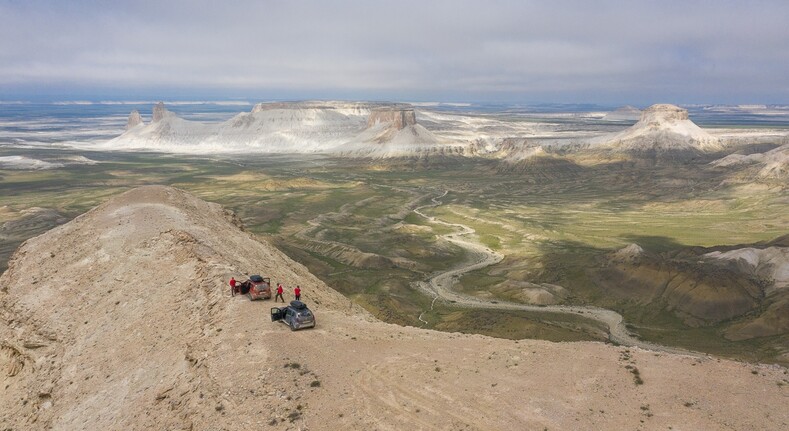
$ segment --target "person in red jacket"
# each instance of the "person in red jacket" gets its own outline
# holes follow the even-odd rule
[[[229,284],[231,288],[231,294],[234,296],[237,291],[236,286],[237,281],[233,278],[235,277],[231,277]]]
[[[282,285],[278,283],[276,292],[275,301],[276,302],[277,302],[277,298],[281,299],[283,303],[285,302],[283,296],[283,289]]]
[[[295,299],[298,301],[300,300],[301,292],[301,290],[298,284],[294,290]]]

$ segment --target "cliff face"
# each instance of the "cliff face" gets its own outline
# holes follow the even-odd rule
[[[398,130],[401,130],[410,125],[417,125],[414,109],[377,109],[370,112],[368,119],[367,128],[383,123],[390,123],[392,127]]]
[[[668,123],[679,121],[689,120],[688,111],[685,109],[669,104],[657,104],[649,107],[642,112],[640,122],[649,125],[658,127]]]
[[[141,149],[154,148],[158,151],[169,151],[191,153],[230,152],[287,153],[305,153],[328,152],[352,155],[357,152],[383,154],[413,155],[415,152],[466,153],[465,143],[457,143],[450,149],[445,148],[430,131],[417,123],[415,112],[412,105],[370,102],[301,101],[261,103],[254,106],[251,112],[239,114],[221,123],[204,123],[183,119],[170,112],[161,101],[153,107],[152,121],[145,125],[137,112],[130,115],[126,133],[105,143],[114,149]],[[384,143],[389,149],[381,150]]]
[[[282,102],[257,104],[251,112],[241,113],[226,121],[206,123],[179,118],[175,113],[168,111],[163,103],[157,103],[153,108],[152,121],[144,126],[137,125],[128,129],[125,133],[109,141],[105,145],[114,149],[153,149],[164,151],[192,153],[228,152],[287,153],[309,153],[325,151],[347,142],[364,129],[372,106],[381,106],[377,104],[357,102],[307,102]]]
[[[166,108],[163,102],[158,102],[153,108],[152,122],[156,123],[169,116],[172,115]]]
[[[126,129],[127,130],[128,130],[138,125],[143,124],[143,120],[142,120],[141,116],[137,110],[133,110],[130,114],[128,118]]]
[[[689,119],[687,110],[670,104],[656,104],[644,110],[639,121],[628,129],[616,135],[604,138],[606,147],[620,151],[640,153],[671,153],[675,156],[679,152],[694,154],[698,152],[716,151],[722,147],[719,140],[699,127]]]

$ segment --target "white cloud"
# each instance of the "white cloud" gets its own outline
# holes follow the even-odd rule
[[[784,70],[789,70],[789,29],[783,21],[789,14],[789,3],[780,1],[744,2],[717,1],[665,2],[408,1],[393,3],[361,1],[243,1],[223,2],[201,1],[48,2],[40,1],[0,1],[0,97],[32,88],[159,89],[163,91],[268,92],[299,97],[328,94],[357,98],[387,98],[479,100],[614,101],[649,102],[669,96],[680,102],[783,102],[788,95]]]

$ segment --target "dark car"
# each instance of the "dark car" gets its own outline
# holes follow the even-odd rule
[[[290,301],[290,305],[271,309],[271,316],[272,322],[277,321],[281,321],[289,326],[291,330],[296,330],[305,328],[314,327],[316,323],[314,315],[302,301]]]
[[[258,275],[251,275],[248,280],[235,284],[237,285],[231,287],[231,295],[234,296],[237,294],[246,295],[250,300],[263,299],[270,299],[272,295],[270,285],[270,278],[266,277],[265,278]]]

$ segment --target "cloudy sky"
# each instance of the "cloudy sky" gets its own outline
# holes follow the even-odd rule
[[[366,100],[589,103],[646,105],[654,102],[691,103],[789,103],[789,1],[481,1],[390,1],[261,1],[193,1],[177,0],[71,1],[0,0],[0,99],[32,97],[74,98],[145,97],[284,99],[362,99]]]

